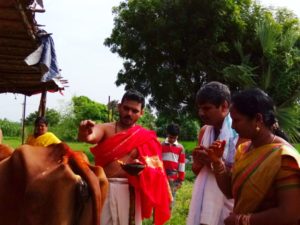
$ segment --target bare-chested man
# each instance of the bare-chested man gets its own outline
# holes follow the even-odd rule
[[[139,118],[143,115],[145,102],[144,98],[138,91],[127,91],[118,106],[119,120],[115,122],[98,124],[90,120],[85,120],[80,123],[78,140],[97,145],[90,149],[95,158],[95,164],[103,167],[110,184],[109,193],[103,207],[101,219],[101,225],[115,224],[128,225],[131,221],[135,221],[135,224],[142,224],[142,218],[149,218],[155,206],[155,224],[162,224],[169,219],[170,214],[169,209],[169,205],[171,198],[168,191],[168,186],[166,176],[162,165],[161,156],[161,146],[154,132],[147,130],[136,124]],[[134,176],[127,173],[121,166],[122,163],[131,163],[138,162],[146,166],[138,175]],[[132,207],[132,195],[130,195],[129,186],[134,188],[135,207]],[[159,185],[163,194],[156,192]]]

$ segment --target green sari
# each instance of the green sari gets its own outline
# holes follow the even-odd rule
[[[288,155],[295,159],[298,165],[296,165],[296,169],[300,171],[300,156],[296,149],[289,145],[278,143],[265,145],[253,150],[248,151],[251,142],[246,142],[239,146],[236,153],[235,162],[232,172],[232,191],[235,202],[234,212],[240,214],[252,213],[258,211],[260,206],[269,194],[270,190],[275,185],[275,181],[282,167],[282,155]]]

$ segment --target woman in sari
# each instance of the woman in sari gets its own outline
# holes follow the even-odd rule
[[[224,144],[222,141],[215,141],[209,148],[207,152],[212,161],[212,167],[216,177],[218,185],[224,194],[229,197],[233,197],[235,201],[233,212],[225,220],[225,225],[293,225],[300,224],[300,155],[289,143],[279,136],[276,135],[276,122],[274,105],[272,100],[266,93],[261,90],[256,88],[243,91],[233,96],[230,111],[232,119],[232,126],[237,132],[241,138],[249,139],[249,141],[242,144],[238,147],[235,158],[235,162],[232,171],[226,168],[221,158]]]
[[[48,122],[46,118],[44,117],[37,117],[37,118],[35,121],[34,133],[27,138],[26,143],[26,144],[36,146],[42,146],[46,147],[53,144],[57,144],[61,143],[61,140],[56,137],[52,132],[48,132]]]

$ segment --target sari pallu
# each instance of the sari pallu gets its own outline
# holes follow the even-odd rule
[[[51,132],[47,132],[37,137],[34,137],[34,135],[30,135],[27,140],[26,143],[26,144],[36,146],[41,146],[46,147],[52,144],[58,144],[62,142]]]
[[[298,164],[299,172],[300,162],[300,155],[293,147],[285,144],[279,143],[265,145],[251,151],[247,152],[251,142],[247,142],[239,145],[236,155],[232,176],[232,190],[235,203],[234,212],[240,214],[252,213],[256,211],[267,195],[275,180],[278,173],[281,168],[282,156],[287,155],[295,159]]]

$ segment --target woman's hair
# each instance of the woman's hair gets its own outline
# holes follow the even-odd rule
[[[288,142],[290,141],[290,139],[286,133],[280,128],[278,122],[276,122],[271,128],[272,132],[277,136],[281,137],[282,138]]]
[[[256,117],[258,113],[262,115],[264,124],[270,129],[272,129],[272,127],[277,121],[275,115],[275,107],[273,101],[265,92],[258,88],[252,88],[254,89],[249,89],[241,91],[233,95],[231,102],[235,109],[240,113],[246,116],[251,119],[255,118]]]
[[[47,125],[45,126],[48,126],[48,122],[46,118],[44,117],[37,117],[35,121],[35,126],[37,126],[42,123],[45,124]]]
[[[281,137],[282,138],[288,142],[290,142],[290,138],[289,137],[283,130],[278,127],[278,128],[272,130],[275,135]]]
[[[275,114],[276,109],[273,101],[271,97],[262,90],[258,88],[254,88],[238,92],[237,94],[233,95],[231,103],[238,112],[250,118],[251,119],[255,118],[258,113],[262,114],[264,124],[276,135],[288,141],[290,140],[288,136],[279,126]]]

